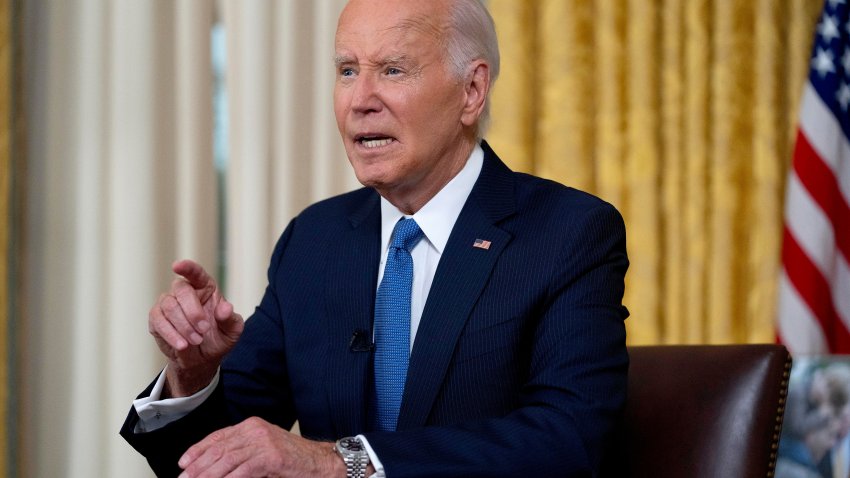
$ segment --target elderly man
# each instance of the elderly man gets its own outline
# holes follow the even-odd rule
[[[172,269],[180,276],[150,311],[149,328],[169,362],[160,376],[136,401],[121,433],[160,474],[193,477],[246,476],[410,477],[595,476],[624,404],[627,366],[622,298],[627,262],[623,221],[613,207],[589,195],[552,182],[510,171],[481,138],[487,115],[487,97],[500,65],[493,21],[478,0],[351,0],[340,17],[336,37],[335,115],[348,158],[365,188],[309,206],[289,224],[272,253],[266,293],[250,320],[243,323],[207,273],[192,261],[177,262]],[[298,419],[303,438],[287,431]]]

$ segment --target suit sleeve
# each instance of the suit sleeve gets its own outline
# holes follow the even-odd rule
[[[604,451],[610,444],[625,403],[628,357],[625,345],[624,320],[629,313],[622,305],[625,272],[628,266],[625,243],[625,229],[619,213],[609,205],[603,204],[585,212],[566,235],[557,269],[548,288],[548,297],[535,320],[528,379],[521,388],[518,408],[503,417],[448,426],[434,426],[395,432],[377,432],[364,434],[383,463],[387,478],[424,477],[428,476],[457,477],[585,477],[597,476]]]
[[[234,348],[223,361],[220,382],[209,398],[186,416],[154,431],[136,434],[135,428],[140,418],[132,406],[119,434],[146,458],[153,471],[160,477],[177,476],[182,472],[177,465],[177,461],[187,449],[214,431],[240,422],[250,416],[258,416],[289,430],[294,422],[294,409],[289,392],[282,349],[282,335],[276,295],[270,286],[266,291],[260,304],[246,324],[245,330]],[[294,228],[294,219],[282,235],[275,248],[269,270],[269,278],[275,273],[286,245]],[[137,398],[149,396],[153,386],[152,382]]]

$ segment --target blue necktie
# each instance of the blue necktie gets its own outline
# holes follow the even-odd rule
[[[413,274],[413,263],[410,251],[424,235],[414,219],[403,219],[398,222],[394,229],[382,280],[377,292],[375,311],[375,358],[374,362],[376,399],[375,418],[377,430],[395,431],[408,367],[410,348],[411,295]]]

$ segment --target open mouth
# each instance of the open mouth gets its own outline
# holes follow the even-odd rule
[[[391,137],[379,135],[360,135],[355,138],[355,142],[360,144],[364,147],[368,149],[372,149],[382,147],[389,145],[395,141],[395,139]]]

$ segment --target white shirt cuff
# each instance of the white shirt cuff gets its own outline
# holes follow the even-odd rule
[[[205,401],[213,392],[219,381],[220,369],[216,373],[210,384],[199,392],[187,397],[160,399],[165,383],[165,369],[162,370],[149,396],[134,400],[133,405],[140,419],[134,430],[135,433],[151,432],[167,425],[187,415]]]
[[[357,435],[357,437],[363,444],[369,456],[371,464],[372,464],[376,472],[368,478],[384,478],[386,477],[383,466],[377,455],[374,451],[366,438],[362,435]]]

